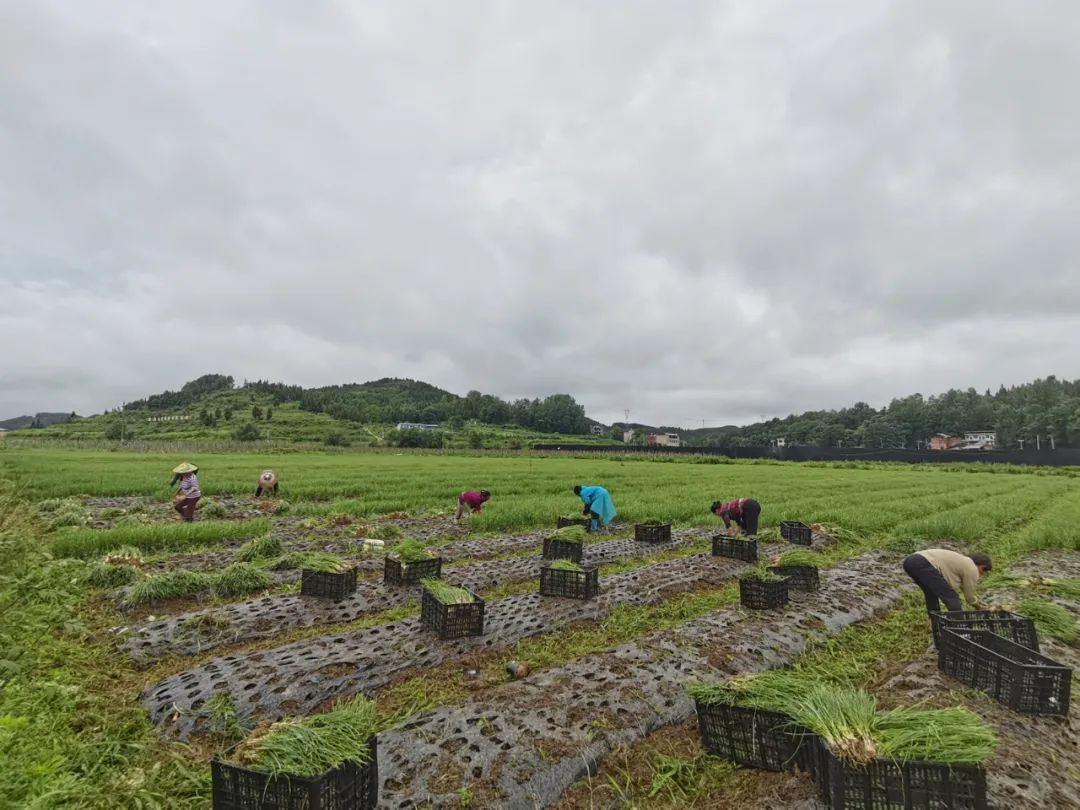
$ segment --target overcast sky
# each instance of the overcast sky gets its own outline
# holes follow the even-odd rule
[[[471,388],[509,398],[571,392],[594,418],[692,426],[738,423],[864,400],[880,407],[895,396],[1080,375],[1080,218],[1078,208],[1080,3],[961,1],[538,2],[297,0],[0,0],[0,418],[43,410],[97,412],[212,372],[316,386],[396,376],[422,379],[463,395]]]

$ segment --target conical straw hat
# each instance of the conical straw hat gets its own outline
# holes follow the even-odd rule
[[[194,472],[198,471],[198,467],[187,462],[183,462],[176,467],[172,471],[177,474],[181,474]]]

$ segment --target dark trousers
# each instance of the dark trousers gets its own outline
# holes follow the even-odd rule
[[[748,536],[753,536],[757,534],[761,508],[760,503],[753,499],[748,499],[744,504],[742,510],[742,517],[738,524]]]
[[[196,506],[200,498],[196,497],[194,498],[186,498],[174,504],[174,508],[186,522],[193,522]]]
[[[913,554],[905,558],[903,565],[903,569],[922,590],[925,598],[928,613],[936,612],[940,610],[939,600],[945,604],[947,611],[959,611],[963,609],[958,595],[941,574],[926,558],[919,554]]]

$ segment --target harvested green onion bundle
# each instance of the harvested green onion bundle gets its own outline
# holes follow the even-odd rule
[[[398,542],[392,549],[391,554],[395,555],[400,561],[407,564],[413,562],[419,562],[433,558],[427,551],[426,547],[419,541],[413,538],[407,538]]]
[[[273,777],[284,776],[313,777],[339,767],[346,762],[367,763],[371,757],[367,741],[378,729],[378,722],[374,703],[362,695],[340,704],[328,713],[274,723],[261,735],[254,735],[239,746],[232,757],[237,764],[264,772]]]
[[[805,549],[790,549],[778,554],[771,564],[777,566],[808,566],[816,568],[820,567],[822,563],[821,555],[813,551]]]
[[[1046,635],[1067,642],[1075,641],[1080,634],[1078,630],[1076,618],[1067,610],[1059,605],[1044,599],[1036,598],[1026,598],[1020,602],[1017,608],[1017,612],[1029,618],[1034,622],[1037,632],[1041,635]]]
[[[421,582],[422,587],[428,591],[436,600],[445,605],[468,604],[474,602],[474,595],[466,589],[449,584],[440,579],[430,578],[423,578]]]
[[[241,545],[236,554],[238,560],[244,562],[252,562],[260,559],[278,556],[282,553],[282,547],[279,539],[271,535],[252,539]]]
[[[548,565],[549,569],[564,571],[570,571],[579,573],[583,573],[584,569],[578,564],[570,560],[564,559],[558,559],[550,562]]]
[[[786,578],[770,572],[764,568],[756,568],[739,577],[741,579],[758,580],[764,582],[777,582]]]
[[[550,539],[556,539],[564,542],[579,543],[583,543],[589,534],[584,527],[579,525],[574,526],[567,526],[557,529],[550,535]]]
[[[947,763],[980,763],[992,755],[996,741],[993,733],[970,711],[960,708],[934,710],[906,708],[878,713],[873,696],[861,691],[832,687],[786,670],[773,670],[755,675],[736,677],[722,683],[695,681],[686,685],[687,694],[703,704],[722,704],[782,713],[792,718],[793,723],[818,735],[838,757],[857,764],[864,764],[877,757]]]
[[[294,552],[286,554],[270,563],[268,567],[272,570],[305,569],[323,573],[342,573],[348,570],[344,560],[337,556],[329,553],[313,551],[311,552]]]
[[[891,759],[929,761],[945,763],[968,764],[981,763],[992,755],[997,741],[992,731],[983,724],[979,717],[967,709],[957,707],[944,709],[899,708],[880,714],[875,724],[875,738],[878,743],[879,755]]]

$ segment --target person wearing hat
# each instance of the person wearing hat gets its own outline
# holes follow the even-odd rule
[[[724,522],[725,532],[729,534],[738,534],[740,528],[748,537],[757,535],[761,507],[759,502],[754,499],[746,498],[739,498],[725,503],[718,501],[712,503],[710,511]]]
[[[591,530],[596,531],[601,520],[606,528],[617,514],[610,495],[604,487],[598,486],[579,486],[573,488],[574,493],[580,497],[584,505],[583,514],[591,517]]]
[[[478,491],[467,491],[463,492],[459,495],[458,502],[454,518],[455,522],[459,521],[463,513],[465,507],[469,507],[473,513],[477,513],[481,512],[482,505],[490,499],[491,493],[485,489]]]
[[[174,475],[171,485],[175,485],[179,480],[180,486],[174,496],[173,507],[185,522],[193,522],[196,507],[201,495],[197,474],[198,467],[185,461],[173,469]]]
[[[267,469],[263,471],[259,476],[257,488],[255,492],[255,497],[260,497],[264,492],[268,494],[272,492],[275,497],[278,495],[279,483],[276,473],[272,470]]]

